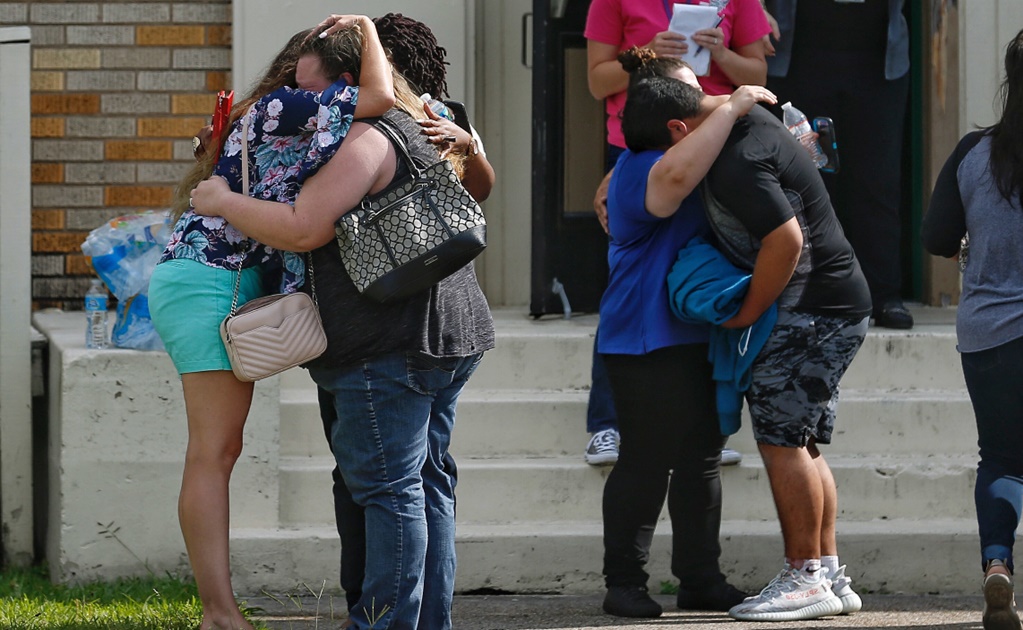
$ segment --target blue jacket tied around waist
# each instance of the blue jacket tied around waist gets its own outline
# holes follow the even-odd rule
[[[738,431],[741,424],[742,394],[750,387],[753,363],[769,336],[777,319],[777,305],[773,304],[747,329],[726,329],[719,326],[736,315],[741,306],[752,276],[734,267],[719,250],[702,238],[693,239],[681,250],[667,278],[670,308],[675,315],[684,321],[692,323],[708,323],[713,325],[710,337],[708,359],[712,362],[720,427],[723,435],[731,435]]]

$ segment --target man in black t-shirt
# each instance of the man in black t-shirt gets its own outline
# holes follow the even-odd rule
[[[863,273],[836,217],[826,189],[808,153],[776,118],[759,106],[735,124],[722,151],[703,184],[707,213],[722,251],[737,267],[752,272],[751,286],[737,315],[723,325],[728,328],[748,328],[773,302],[779,303],[778,322],[753,365],[751,386],[746,393],[755,437],[769,476],[785,544],[785,565],[778,577],[758,595],[730,609],[731,617],[744,620],[783,621],[814,618],[859,610],[861,603],[838,561],[835,533],[837,495],[833,475],[816,445],[831,442],[839,382],[863,340],[871,311],[871,298]],[[706,111],[685,123],[689,129],[696,128],[720,98],[707,96],[703,101]]]

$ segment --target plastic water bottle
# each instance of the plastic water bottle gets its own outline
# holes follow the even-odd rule
[[[108,330],[108,295],[101,279],[91,279],[91,286],[85,296],[85,310],[87,322],[86,333],[86,347],[99,349],[108,347],[109,343]]]
[[[827,165],[828,160],[817,140],[813,135],[813,131],[806,116],[788,101],[782,106],[783,112],[783,122],[789,130],[808,151],[815,165],[819,169]]]
[[[422,100],[429,105],[430,109],[436,114],[451,121],[454,121],[454,115],[448,106],[440,100],[434,99],[430,93],[424,93],[421,97]]]

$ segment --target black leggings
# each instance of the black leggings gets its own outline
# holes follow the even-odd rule
[[[698,588],[723,579],[718,562],[721,550],[718,540],[721,516],[720,453],[724,442],[716,413],[715,396],[706,344],[689,344],[665,348],[642,355],[605,355],[618,417],[621,442],[619,458],[606,482],[603,497],[604,539],[604,572],[607,586],[643,586],[650,576],[643,569],[648,560],[653,533],[667,494],[672,530],[672,571],[684,588]]]

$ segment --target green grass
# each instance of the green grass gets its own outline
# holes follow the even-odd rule
[[[0,571],[0,628],[7,630],[195,630],[201,621],[201,608],[194,583],[171,576],[127,579],[76,586],[52,585],[43,569]]]

